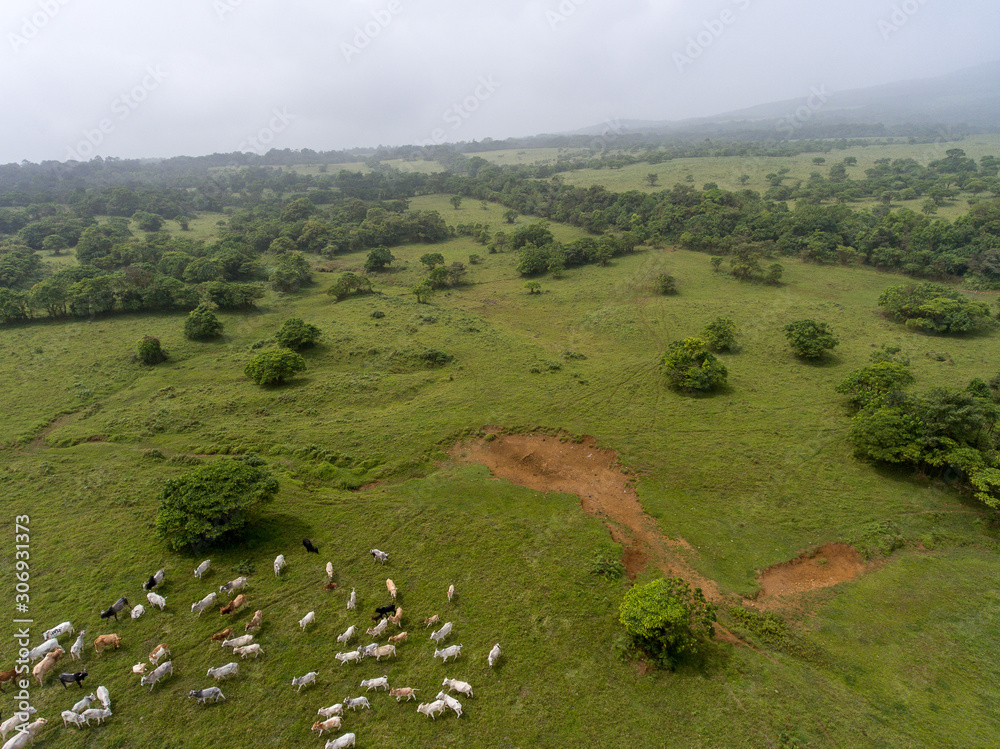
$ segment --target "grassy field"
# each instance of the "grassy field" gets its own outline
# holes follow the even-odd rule
[[[438,245],[393,247],[397,262],[375,281],[378,294],[337,303],[323,293],[336,275],[316,273],[316,284],[298,295],[268,294],[254,314],[223,313],[224,338],[199,345],[181,337],[183,315],[145,315],[0,328],[0,404],[7,426],[0,462],[6,537],[13,539],[15,514],[31,515],[33,646],[42,630],[66,619],[87,630],[88,687],[109,686],[115,714],[105,726],[81,733],[59,726],[58,713],[80,697],[51,680],[31,697],[49,724],[46,747],[223,746],[319,744],[308,732],[317,708],[360,694],[359,680],[388,674],[391,686],[415,686],[427,702],[447,675],[473,683],[476,699],[462,699],[466,714],[429,721],[409,706],[370,692],[373,711],[346,716],[343,730],[356,732],[359,745],[538,747],[648,745],[678,747],[988,747],[1000,729],[998,530],[985,513],[946,486],[856,462],[847,441],[848,409],[833,387],[881,344],[899,345],[912,360],[918,390],[996,375],[1000,337],[936,338],[913,333],[876,315],[877,296],[903,277],[785,260],[784,287],[749,286],[713,271],[705,254],[656,249],[541,281],[542,294],[528,295],[511,253],[492,254],[466,237]],[[591,574],[596,560],[620,554],[600,522],[583,514],[575,497],[537,492],[491,479],[483,468],[454,465],[443,452],[458,436],[488,425],[590,434],[639,474],[638,495],[665,533],[691,543],[693,567],[718,583],[733,605],[756,590],[756,571],[833,540],[867,544],[886,527],[908,542],[865,577],[810,596],[785,611],[788,635],[772,640],[720,614],[756,651],[715,642],[700,663],[672,673],[648,672],[618,658],[617,606],[626,584]],[[279,497],[243,544],[194,556],[170,553],[152,536],[160,486],[192,464],[246,451],[263,455],[282,483]],[[211,685],[204,670],[232,660],[207,638],[228,624],[215,612],[192,616],[189,605],[251,566],[252,599],[235,623],[263,608],[262,660],[242,662],[240,677],[222,685],[228,702],[201,707],[186,699],[186,691]],[[696,333],[719,314],[738,322],[740,352],[724,356],[730,388],[712,397],[687,398],[665,387],[656,362],[667,342]],[[325,333],[304,374],[279,389],[256,388],[241,373],[255,343],[271,339],[283,320],[295,315],[315,324]],[[410,638],[394,661],[339,666],[335,636],[385,602],[385,577],[395,579]],[[825,365],[804,365],[790,354],[781,327],[805,316],[830,322],[842,343]],[[408,289],[424,274],[418,257],[439,250],[449,263],[481,254],[465,285],[418,305]],[[96,613],[122,594],[141,602],[140,583],[159,567],[167,568],[165,613],[152,608],[139,621],[101,622]],[[456,212],[442,195],[411,200],[412,209],[438,209],[449,223],[486,222],[503,229],[501,207],[466,200]],[[129,670],[160,641],[171,646],[176,673],[150,693]],[[435,663],[421,620],[435,612],[456,624],[450,642],[465,645],[455,665]],[[144,334],[159,336],[171,359],[153,369],[132,362],[135,341]],[[90,644],[97,633],[121,632],[124,649],[97,659]],[[653,295],[650,281],[664,271],[677,276],[680,295]],[[2,558],[0,584],[13,592],[13,540]],[[430,348],[456,357],[445,367],[428,368],[418,357]],[[290,680],[313,669],[319,684],[296,694]],[[485,655],[498,640],[506,653],[498,670],[487,669]],[[15,642],[0,642],[0,671],[13,665]],[[360,270],[364,253],[337,258],[339,270]],[[324,592],[326,560],[334,562],[339,590]],[[374,546],[391,552],[390,565],[377,567],[366,551]],[[207,556],[214,570],[200,583],[190,573]],[[270,562],[282,552],[290,563],[276,580]],[[316,625],[301,633],[296,620],[315,609]],[[581,236],[576,228],[552,226],[560,240]],[[358,590],[358,612],[344,608],[351,586]],[[317,542],[321,556],[305,555],[302,536]],[[459,595],[450,607],[443,593],[452,582]]]

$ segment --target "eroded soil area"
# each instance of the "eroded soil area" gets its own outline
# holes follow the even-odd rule
[[[761,588],[755,600],[762,602],[827,587],[856,578],[866,571],[867,566],[856,549],[852,546],[841,543],[828,543],[811,552],[806,553],[792,560],[772,566],[761,572],[758,577]]]

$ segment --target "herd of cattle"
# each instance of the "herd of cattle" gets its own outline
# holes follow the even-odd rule
[[[376,623],[365,631],[374,642],[334,654],[342,666],[369,658],[396,657],[396,646],[409,638],[406,631],[387,637],[388,643],[381,646],[378,641],[392,623],[402,630],[403,609],[396,604],[398,588],[390,577],[385,586],[394,603],[376,608],[372,621]],[[45,632],[42,644],[27,652],[30,663],[41,659],[31,670],[40,687],[65,652],[58,638],[76,633],[71,622],[66,621]],[[94,693],[85,696],[60,714],[65,726],[90,727],[93,719],[99,724],[112,715],[110,695],[107,687],[99,686]],[[31,707],[0,723],[1,749],[21,749],[33,743],[47,722],[45,718],[31,719],[37,709]],[[232,626],[210,637],[243,659],[265,655],[261,645],[253,640],[263,624],[263,610],[257,610],[245,625],[243,634],[235,637]],[[199,616],[218,602],[218,593],[226,594],[231,600],[220,608],[220,616],[231,614],[246,604],[248,599],[241,591],[248,587],[248,577],[241,576],[223,585],[192,605],[190,610]],[[470,683],[446,677],[442,684],[448,691],[439,691],[433,701],[418,704],[416,711],[433,719],[448,708],[461,717],[462,704],[449,694],[453,691],[471,698],[474,692]],[[173,674],[173,663],[168,645],[160,643],[148,655],[153,668],[148,674],[145,662],[134,664],[132,672],[140,676],[140,686],[149,686],[151,692],[159,681]],[[319,734],[340,729],[346,710],[372,709],[367,697],[360,696],[317,710],[323,720],[314,722],[311,730]],[[445,663],[460,656],[462,644],[437,648],[452,633],[453,623],[449,621],[431,632],[430,639],[435,642],[433,657]],[[416,700],[418,689],[411,687],[390,688],[387,676],[361,680],[360,686],[368,692],[383,689],[398,702]],[[160,569],[142,585],[149,605],[164,610],[167,598],[153,591],[163,583],[166,570]],[[141,603],[133,607],[123,595],[100,614],[100,619],[118,618],[119,613],[128,610],[133,620],[146,613]],[[202,704],[226,699],[218,685],[188,692],[188,697]],[[239,675],[239,662],[233,661],[208,670],[206,676],[219,681]],[[93,641],[98,657],[109,649],[118,649],[123,642],[118,634],[102,634]],[[64,688],[75,683],[82,689],[89,672],[84,671],[59,673],[58,678]],[[344,749],[355,746],[355,733],[347,733],[326,743],[324,749]],[[86,630],[81,630],[70,649],[72,661],[83,660]],[[311,671],[292,680],[290,684],[298,690],[316,683],[318,671]],[[345,645],[353,639],[359,628],[352,624],[336,640]],[[487,656],[488,667],[493,668],[502,653],[499,644],[495,644]],[[211,560],[204,560],[193,572],[199,580],[211,569]],[[286,565],[285,555],[278,555],[273,564],[275,576],[280,576]],[[315,622],[315,611],[309,611],[298,623],[302,631]],[[331,581],[323,588],[330,590],[336,588],[333,565],[328,561],[325,572]],[[373,559],[385,565],[389,555],[377,549],[370,549]],[[16,669],[0,673],[0,686],[15,679]],[[348,610],[355,610],[357,598],[353,587],[346,603]],[[439,614],[423,619],[425,628],[441,623]],[[307,552],[319,553],[309,539],[302,539]],[[447,591],[448,602],[453,600],[455,588],[452,584]],[[90,707],[94,701],[101,703],[101,708]]]

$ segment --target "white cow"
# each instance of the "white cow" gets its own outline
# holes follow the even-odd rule
[[[369,643],[371,644],[358,646],[356,650],[360,655],[362,659],[368,657],[373,656],[375,652],[379,647],[378,643]]]
[[[488,656],[488,664],[491,669],[501,656],[501,649],[499,643],[496,643],[491,650]]]
[[[436,699],[442,700],[446,706],[454,711],[459,718],[462,714],[462,706],[459,701],[446,694],[442,691],[436,695]]]
[[[169,660],[160,665],[149,674],[145,676],[141,677],[140,683],[143,687],[149,683],[151,692],[155,686],[155,683],[169,674],[173,674],[172,660]]]
[[[448,658],[453,657],[457,659],[463,646],[461,645],[455,645],[441,650],[435,649],[433,657],[442,657],[443,662],[447,662]]]
[[[137,619],[141,617],[145,612],[144,605],[138,604],[134,606],[129,616],[133,619]]]
[[[352,638],[355,632],[356,628],[353,624],[347,630],[336,638],[337,642],[345,643],[349,642]]]
[[[165,643],[160,643],[150,653],[149,660],[154,666],[158,665],[159,660],[166,656],[170,656],[171,654]]]
[[[13,713],[12,717],[0,724],[0,735],[4,741],[8,734],[18,726],[28,722],[29,717],[37,712],[36,708],[29,706],[26,710]]]
[[[420,703],[417,708],[417,712],[424,714],[433,719],[435,719],[436,714],[439,714],[445,710],[446,704],[441,700],[436,700],[428,704]]]
[[[164,610],[166,602],[166,598],[152,591],[147,593],[147,599],[151,605],[157,606],[161,611]]]
[[[77,660],[77,659],[82,660],[82,656],[84,645],[84,639],[86,634],[86,630],[81,630],[76,640],[72,646],[70,651],[72,659]]]
[[[147,667],[145,663],[140,662],[132,666],[132,673],[142,675],[146,673]]]
[[[223,640],[221,647],[230,647],[235,648],[249,645],[253,642],[254,638],[253,634],[248,634],[236,638]]]
[[[350,708],[353,712],[356,708],[371,709],[370,705],[366,697],[362,696],[356,698],[345,698],[344,703],[343,702],[345,708]]]
[[[375,627],[371,627],[366,630],[366,634],[373,637],[378,637],[384,632],[388,625],[388,619],[382,619]]]
[[[332,580],[334,573],[334,568],[331,562],[326,562],[326,572],[330,580]]]
[[[192,613],[198,612],[199,617],[203,612],[203,611],[215,605],[217,601],[217,593],[213,591],[196,603],[192,604],[191,609]]]
[[[49,638],[37,647],[29,651],[28,656],[29,661],[33,661],[42,658],[51,651],[60,646],[56,638]]]
[[[387,676],[385,676],[372,679],[362,680],[360,686],[368,691],[370,691],[373,687],[377,692],[380,687],[384,687],[387,691],[389,688]]]
[[[443,682],[442,686],[447,686],[449,692],[453,689],[457,692],[461,693],[471,698],[474,698],[472,686],[466,682],[448,678],[445,678]]]
[[[241,576],[219,587],[219,591],[230,594],[230,597],[237,591],[247,587],[247,577]]]
[[[396,646],[388,643],[387,645],[376,648],[372,654],[375,655],[377,661],[380,661],[381,657],[390,655],[395,658],[396,656]]]
[[[342,666],[348,662],[359,662],[362,658],[362,654],[357,651],[347,651],[347,652],[335,654],[334,658],[342,662]]]
[[[194,576],[200,580],[204,574],[206,572],[210,569],[211,565],[211,559],[205,560],[199,564],[197,568],[194,571]]]
[[[353,587],[348,600],[347,607],[348,610],[354,610],[356,605],[356,593]]]
[[[386,579],[386,583],[387,589],[392,599],[395,601],[397,597],[397,588],[393,580],[390,578]]]
[[[111,716],[112,712],[108,709],[92,708],[85,711],[81,714],[88,726],[90,725],[89,721],[92,719],[96,719],[99,725],[103,720]]]
[[[57,638],[67,633],[73,634],[75,631],[71,622],[66,621],[43,633],[43,640],[47,640],[53,638]]]
[[[279,576],[282,570],[286,565],[285,559],[283,555],[279,554],[274,561],[274,570],[275,576]]]
[[[76,702],[70,710],[75,713],[79,713],[89,708],[92,702],[97,701],[97,696],[93,693],[83,697],[82,699]]]
[[[221,699],[226,700],[225,696],[219,688],[214,686],[205,689],[197,690],[191,690],[189,693],[189,698],[196,698],[200,704],[205,704],[206,700],[211,699],[215,702]]]
[[[75,725],[81,729],[86,720],[82,715],[70,710],[62,711],[61,716],[64,722],[64,726],[71,724]]]
[[[377,549],[371,549],[370,552],[375,560],[380,561],[384,565],[390,555]]]
[[[430,638],[439,644],[444,639],[452,632],[453,626],[452,622],[446,622],[439,630],[432,632]]]
[[[305,630],[307,626],[315,621],[315,611],[310,611],[298,622],[301,629]]]
[[[317,672],[312,671],[300,677],[293,678],[292,682],[292,686],[297,686],[298,688],[297,692],[300,692],[303,686],[315,684]]]
[[[108,689],[102,685],[97,688],[96,692],[97,698],[100,700],[104,708],[109,709],[111,708],[110,695]]]
[[[455,588],[453,584],[451,584],[448,589],[447,593],[448,601],[451,603],[455,592]]]
[[[244,659],[250,655],[252,655],[256,658],[263,653],[260,644],[255,643],[247,646],[234,648],[234,653],[239,655]]]
[[[319,709],[317,714],[325,718],[329,718],[335,716],[343,716],[343,703],[337,703],[328,707]]]
[[[324,749],[349,749],[356,746],[354,733],[347,733],[334,740],[326,742]]]
[[[219,681],[234,675],[237,675],[239,671],[239,666],[238,662],[230,662],[221,667],[209,668],[206,676],[211,676]]]

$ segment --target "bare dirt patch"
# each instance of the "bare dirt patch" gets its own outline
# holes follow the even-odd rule
[[[853,546],[841,543],[828,543],[811,552],[806,553],[792,560],[772,566],[761,572],[758,578],[761,588],[756,598],[758,602],[781,598],[795,594],[829,587],[839,583],[857,578],[867,570],[867,566]]]
[[[664,534],[654,519],[644,512],[629,477],[622,472],[615,451],[597,448],[595,441],[588,437],[581,442],[564,441],[558,437],[533,434],[496,434],[492,440],[481,439],[456,445],[449,453],[458,461],[484,464],[497,476],[538,491],[576,494],[585,512],[604,520],[613,540],[624,546],[623,560],[629,578],[633,578],[652,562],[667,575],[681,577],[695,587],[700,587],[708,599],[717,602],[723,600],[717,584],[696,572],[687,559],[691,546],[681,539],[671,539]]]

